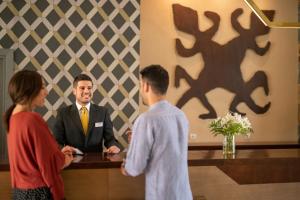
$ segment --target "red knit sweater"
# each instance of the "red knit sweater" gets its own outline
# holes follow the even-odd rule
[[[64,164],[64,155],[60,150],[46,123],[39,114],[32,112],[20,112],[11,116],[10,122],[9,124],[10,130],[7,136],[9,161],[10,165],[11,180],[12,188],[27,189],[32,189],[45,186],[50,188],[52,195],[55,200],[60,200],[64,198],[64,187],[62,178],[60,172]]]

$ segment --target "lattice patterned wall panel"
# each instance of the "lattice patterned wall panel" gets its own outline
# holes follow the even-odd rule
[[[15,0],[11,1],[1,1],[0,8],[0,48],[14,49],[15,70],[26,69],[38,70],[43,76],[48,84],[47,88],[49,92],[44,109],[38,110],[47,122],[52,126],[58,107],[71,104],[74,100],[72,92],[72,82],[74,77],[84,71],[93,78],[95,86],[93,102],[110,108],[115,131],[118,136],[122,136],[129,125],[138,115],[138,94],[139,48],[140,36],[139,32],[140,16],[140,0],[38,0],[34,1]],[[122,144],[126,145],[126,138],[118,137]]]

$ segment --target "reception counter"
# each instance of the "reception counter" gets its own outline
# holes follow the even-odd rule
[[[198,168],[202,166],[212,166],[216,167],[223,172],[238,184],[242,185],[249,184],[277,183],[300,182],[300,149],[295,147],[282,149],[278,148],[270,149],[238,149],[234,158],[224,158],[221,150],[198,150],[194,148],[188,152],[188,161],[191,185],[193,191],[193,195],[199,195],[197,185],[193,184],[198,181]],[[88,153],[83,156],[76,156],[74,162],[62,172],[63,180],[64,178],[66,197],[69,199],[143,199],[144,195],[144,175],[134,178],[122,176],[119,170],[122,161],[125,157],[125,153],[112,155],[104,153]],[[6,199],[10,197],[9,166],[7,160],[0,160],[0,199]]]

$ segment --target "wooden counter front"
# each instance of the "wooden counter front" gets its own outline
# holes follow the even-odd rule
[[[257,149],[253,150],[238,150],[236,153],[235,158],[231,159],[224,159],[221,151],[216,150],[200,151],[189,151],[189,166],[216,166],[222,171],[234,180],[239,184],[252,184],[273,183],[277,183],[300,182],[300,149]]]
[[[294,149],[266,149],[244,150],[237,150],[235,158],[224,158],[221,150],[196,150],[188,152],[188,166],[215,166],[217,167],[240,184],[274,183],[285,182],[300,182],[300,149],[296,148]],[[122,162],[125,157],[125,153],[116,154],[96,153],[87,153],[83,156],[75,156],[75,161],[67,168],[64,170],[85,169],[94,169],[119,168]],[[0,171],[9,171],[9,166],[7,160],[0,160]],[[248,171],[249,177],[244,173]]]
[[[244,150],[237,150],[235,158],[229,159],[224,159],[221,150],[193,150],[188,152],[188,162],[190,174],[190,179],[191,183],[198,179],[197,170],[199,166],[215,166],[233,179],[236,183],[241,184],[281,183],[294,182],[300,182],[300,149],[296,148],[292,149],[266,149]],[[66,196],[69,199],[86,199],[87,197],[91,199],[143,199],[144,195],[144,175],[135,178],[127,177],[121,175],[119,168],[126,153],[112,155],[97,153],[88,153],[81,157],[76,155],[77,161],[71,164],[67,169],[63,170],[62,175],[64,180]],[[10,197],[10,189],[9,166],[7,160],[0,160],[0,199],[6,199]],[[192,187],[193,194],[197,194],[197,187]]]
[[[250,184],[271,183],[300,182],[300,149],[257,149],[255,150],[238,150],[234,158],[226,159],[225,160],[221,150],[213,150],[189,151],[188,158],[188,166],[216,166],[239,184]],[[87,169],[110,168],[119,168],[125,155],[124,153],[113,155],[91,153],[85,155],[78,163],[74,163],[67,169]]]

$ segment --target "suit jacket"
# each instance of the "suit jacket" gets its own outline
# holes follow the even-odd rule
[[[113,131],[113,127],[108,110],[104,107],[93,104],[91,104],[89,112],[89,121],[87,135],[85,136],[81,122],[79,112],[75,104],[59,109],[54,126],[53,131],[55,137],[58,143],[63,146],[65,145],[69,145],[77,148],[84,152],[103,152],[103,139],[104,141],[104,145],[108,148],[113,145],[120,147],[120,146],[114,137]]]

